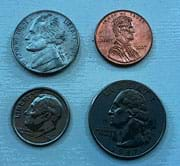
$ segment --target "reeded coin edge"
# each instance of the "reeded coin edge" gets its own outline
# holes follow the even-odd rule
[[[92,100],[90,106],[90,110],[88,115],[88,119],[90,131],[96,143],[106,152],[112,156],[120,159],[127,160],[131,160],[136,159],[145,155],[150,152],[158,145],[165,134],[166,128],[166,113],[163,105],[161,101],[157,95],[155,94],[153,90],[152,90],[147,86],[142,83],[136,81],[128,80],[120,80],[111,83],[107,85],[99,91],[99,92]],[[96,99],[100,96],[102,92],[110,86],[111,86],[115,84],[120,82],[132,82],[140,85],[143,86],[151,91],[153,95],[155,95],[156,98],[160,104],[163,109],[164,114],[164,122],[161,133],[159,137],[155,143],[149,149],[144,152],[137,155],[131,156],[127,156],[119,155],[110,151],[110,150],[102,145],[102,144],[95,135],[91,126],[90,117],[91,111],[92,113],[92,108]]]
[[[67,129],[69,125],[70,121],[70,108],[68,103],[66,99],[58,92],[57,91],[47,87],[38,87],[31,89],[25,92],[19,96],[13,106],[11,113],[11,121],[12,127],[14,131],[19,138],[26,143],[30,144],[28,145],[37,146],[46,146],[56,141],[61,137],[62,137],[65,132]],[[46,90],[50,91],[54,93],[63,100],[65,105],[66,105],[67,111],[67,116],[68,118],[66,120],[65,126],[59,135],[52,140],[44,143],[35,143],[24,138],[21,135],[16,128],[13,116],[13,113],[15,109],[16,105],[21,99],[24,96],[30,92],[36,90],[41,90],[39,89]]]

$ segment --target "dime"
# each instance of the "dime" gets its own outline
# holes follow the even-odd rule
[[[75,58],[78,52],[79,46],[79,35],[77,30],[75,26],[71,21],[71,20],[62,14],[54,11],[44,10],[42,11],[38,11],[31,14],[24,18],[18,25],[15,30],[12,40],[12,49],[15,56],[18,62],[27,69],[36,73],[43,74],[56,72],[68,66]]]
[[[89,113],[89,124],[91,132],[94,138],[99,145],[103,149],[110,154],[116,157],[124,159],[131,159],[139,157],[146,154],[154,148],[159,142],[163,135],[165,131],[166,123],[166,114],[164,110],[163,106],[158,98],[153,91],[144,85],[140,83],[133,81],[126,80],[115,82],[109,85],[104,89],[100,93],[94,100],[91,109]]]
[[[19,97],[15,104],[14,104],[12,112],[12,125],[16,134],[24,141],[29,144],[34,145],[41,146],[49,144],[55,141],[62,136],[68,126],[70,118],[70,115],[69,108],[63,97],[55,91],[51,89],[47,88],[37,88],[30,90],[25,93]]]
[[[98,50],[104,58],[110,62],[114,63],[114,64],[127,66],[136,63],[141,60],[147,55],[151,48],[153,39],[152,34],[151,28],[147,22],[143,17],[136,13],[131,11],[123,10],[118,10],[120,11],[115,11],[106,15],[100,22],[97,27],[95,34],[95,38],[96,46]]]

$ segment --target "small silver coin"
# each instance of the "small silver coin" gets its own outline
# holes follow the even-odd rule
[[[70,113],[68,105],[64,98],[58,93],[52,89],[46,88],[40,87],[42,88],[36,88],[28,91],[21,95],[16,102],[13,107],[12,114],[12,125],[15,132],[23,141],[32,145],[41,146],[47,145],[55,141],[63,135],[68,126],[70,118]]]
[[[38,11],[31,14],[24,18],[17,26],[13,35],[12,42],[12,50],[18,62],[27,69],[31,71],[36,73],[43,74],[53,73],[63,69],[69,65],[75,58],[78,52],[79,48],[79,35],[77,30],[75,26],[69,18],[60,13],[53,11],[45,10],[41,10],[43,11]]]

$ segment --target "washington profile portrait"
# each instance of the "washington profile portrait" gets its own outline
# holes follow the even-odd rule
[[[151,121],[146,105],[146,101],[142,94],[139,92],[130,88],[119,93],[114,100],[112,105],[108,112],[110,126],[115,129],[115,131],[112,138],[115,143],[116,141],[116,145],[120,147],[127,148],[137,147],[145,144],[149,141],[151,133],[151,125],[149,125]]]

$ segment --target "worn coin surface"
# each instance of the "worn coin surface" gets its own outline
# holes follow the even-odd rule
[[[15,56],[18,62],[27,69],[34,72],[41,74],[48,73],[53,73],[58,71],[68,66],[75,58],[78,52],[79,46],[79,35],[77,30],[75,26],[69,18],[60,13],[54,11],[45,10],[41,11],[38,11],[31,14],[24,18],[18,25],[15,30],[12,40],[12,49]]]
[[[29,144],[34,145],[41,146],[49,144],[55,141],[62,136],[68,126],[70,118],[70,115],[69,108],[63,97],[60,94],[53,90],[48,88],[37,88],[30,90],[25,93],[19,97],[15,104],[14,104],[12,112],[12,125],[16,134],[24,141]]]
[[[95,39],[96,45],[98,50],[104,58],[110,62],[114,63],[114,64],[127,66],[136,63],[141,60],[147,55],[151,48],[153,39],[152,34],[151,28],[147,22],[143,17],[136,13],[131,11],[123,10],[118,10],[120,11],[115,11],[106,15],[100,22],[97,27],[95,34]]]
[[[131,159],[139,157],[147,153],[153,149],[159,142],[163,135],[165,131],[166,123],[166,114],[162,104],[156,95],[146,86],[140,83],[133,81],[125,80],[112,83],[102,90],[98,96],[94,99],[89,114],[89,124],[91,132],[96,141],[100,146],[100,147],[113,156],[118,157],[124,159]]]

